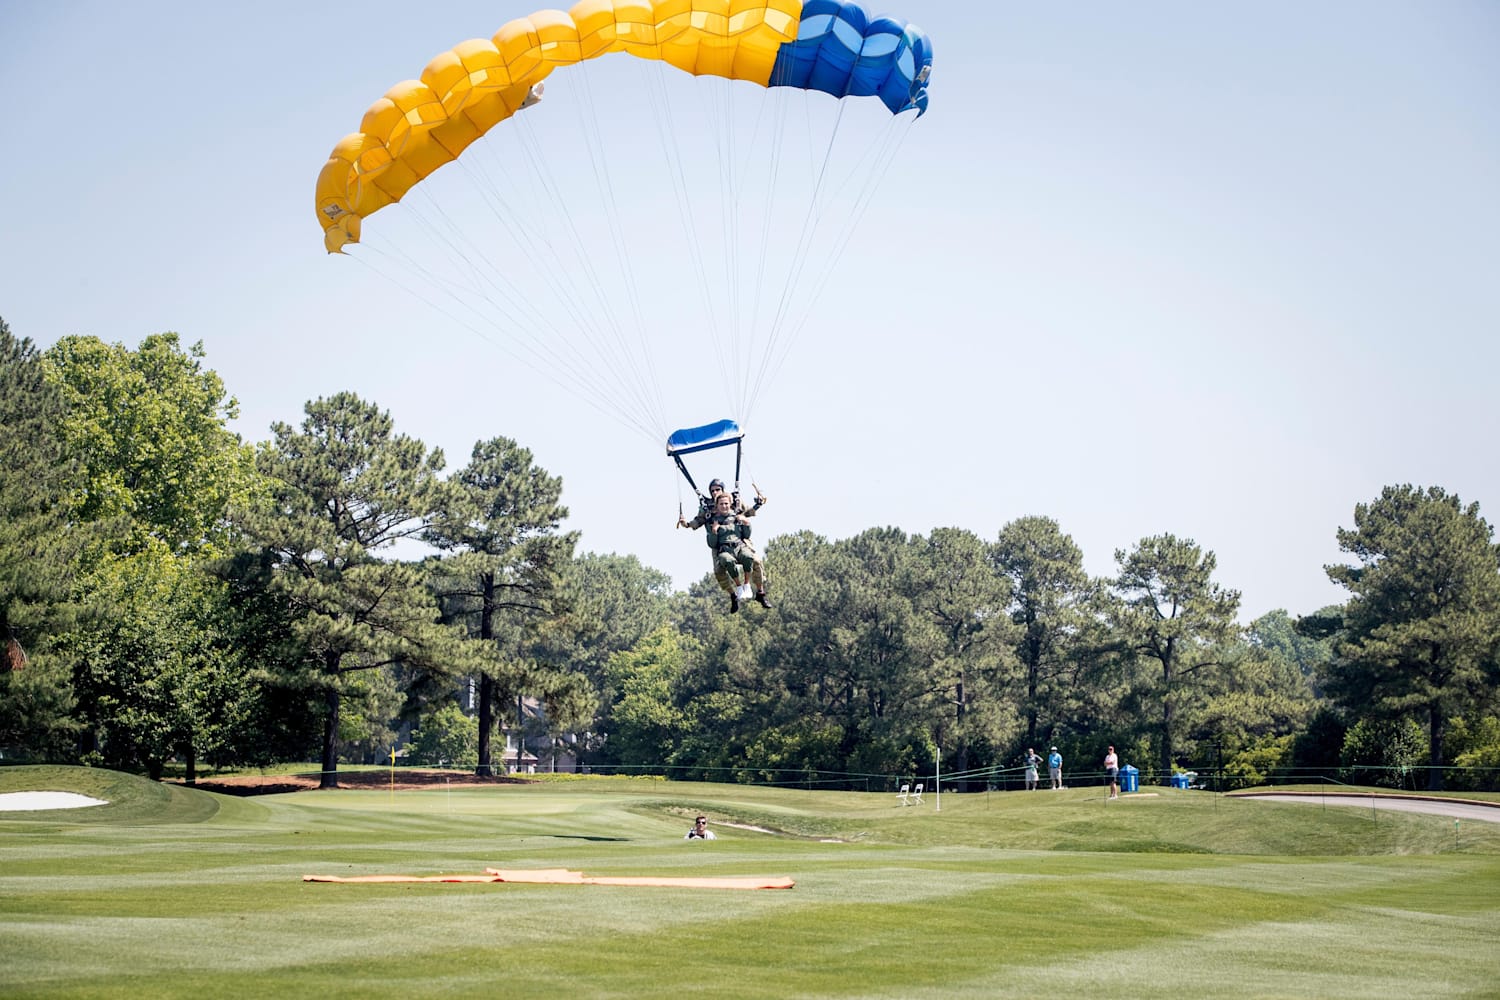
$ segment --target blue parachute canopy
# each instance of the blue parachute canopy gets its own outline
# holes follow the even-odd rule
[[[844,0],[804,0],[796,40],[780,47],[768,86],[784,86],[821,91],[837,97],[876,95],[894,115],[915,108],[919,117],[928,109],[927,85],[934,55],[931,40],[921,29],[893,17],[872,17],[857,3]]]
[[[714,423],[698,427],[686,428],[675,431],[667,439],[667,454],[672,457],[737,444],[743,439],[744,434],[734,420],[725,419]]]

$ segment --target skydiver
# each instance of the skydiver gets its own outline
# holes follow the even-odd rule
[[[755,502],[748,509],[734,496],[726,492],[722,480],[715,479],[710,484],[710,498],[691,522],[679,517],[678,526],[692,529],[706,526],[707,541],[711,550],[715,579],[730,598],[731,614],[739,610],[738,589],[747,574],[754,591],[754,599],[767,609],[771,608],[767,595],[763,561],[750,539],[749,520],[767,500],[758,490]]]
[[[718,496],[726,492],[725,482],[716,478],[709,483],[709,496],[700,498],[700,511],[691,522],[685,522],[679,517],[679,527],[697,528],[703,525],[713,514],[713,504]],[[765,592],[763,559],[749,539],[748,525],[742,537],[742,543],[753,558],[752,585],[757,592],[756,598],[765,608],[770,608]],[[756,486],[756,498],[748,508],[741,500],[737,491],[731,495],[733,512],[747,518],[754,516],[768,500]],[[716,562],[716,580],[727,590],[726,577],[720,573]]]

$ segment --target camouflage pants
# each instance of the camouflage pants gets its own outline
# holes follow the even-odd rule
[[[713,570],[717,582],[726,593],[732,593],[735,587],[748,580],[757,594],[765,591],[764,571],[762,559],[752,544],[742,540],[734,550],[717,553],[714,557]]]

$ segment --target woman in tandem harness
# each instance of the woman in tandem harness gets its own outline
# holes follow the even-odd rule
[[[713,554],[714,574],[721,587],[729,594],[731,614],[739,610],[739,588],[750,582],[754,587],[755,599],[766,608],[771,608],[766,593],[763,571],[756,551],[750,541],[751,529],[747,513],[736,512],[733,496],[719,488],[713,495],[713,507],[689,522],[678,520],[682,527],[705,527],[708,544]]]
[[[729,591],[732,614],[739,609],[738,588],[746,584],[755,568],[755,554],[749,543],[751,527],[748,518],[733,511],[732,496],[721,492],[715,499],[714,510],[705,525],[709,544],[714,552],[715,575],[722,580],[726,579],[733,585]],[[766,605],[765,590],[761,589],[756,598]]]

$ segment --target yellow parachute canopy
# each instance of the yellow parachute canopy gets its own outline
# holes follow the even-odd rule
[[[402,198],[415,184],[458,156],[479,137],[535,100],[541,83],[554,69],[617,51],[664,62],[695,75],[710,75],[767,85],[782,45],[795,39],[803,0],[582,0],[568,11],[546,10],[507,23],[490,40],[468,40],[431,60],[419,79],[399,83],[367,109],[358,131],[345,137],[335,147],[318,178],[315,201],[328,252],[339,252],[346,243],[359,242],[361,219]]]

